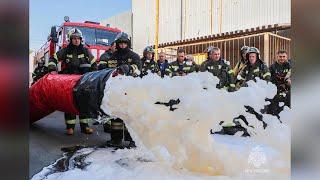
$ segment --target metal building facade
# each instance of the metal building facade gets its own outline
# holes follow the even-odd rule
[[[110,24],[111,27],[116,27],[120,29],[121,31],[125,31],[131,38],[132,36],[132,13],[131,11],[127,11],[116,15],[109,18],[100,22],[101,24],[107,26],[105,25]]]
[[[245,29],[266,25],[277,24],[291,24],[291,0],[159,0],[159,43],[163,43],[192,38],[208,35]],[[133,46],[134,50],[141,54],[141,52],[146,45],[153,45],[155,38],[155,28],[156,4],[156,0],[132,0],[132,28]]]

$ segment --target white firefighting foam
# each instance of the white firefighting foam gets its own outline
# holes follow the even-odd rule
[[[84,161],[90,164],[83,170],[70,165],[68,171],[47,175],[52,166],[47,167],[31,179],[148,179],[214,179],[235,179],[290,179],[290,129],[291,111],[287,108],[280,113],[282,124],[275,116],[263,115],[264,121],[269,125],[263,130],[262,122],[257,120],[255,116],[245,112],[244,104],[254,108],[257,112],[264,107],[266,97],[273,97],[276,91],[276,87],[263,81],[249,82],[249,86],[233,93],[229,93],[215,88],[218,79],[207,73],[194,73],[184,77],[166,78],[162,79],[156,75],[149,75],[142,78],[137,78],[118,76],[108,80],[101,108],[106,112],[122,118],[125,122],[138,147],[134,149],[117,150],[113,152],[109,149],[81,149],[77,154],[86,154],[91,153]],[[222,135],[210,135],[210,129],[221,130],[220,121],[229,122],[240,114],[245,115],[252,129],[241,122],[249,131],[252,137],[241,137],[241,132],[234,136]],[[171,112],[165,105],[154,104],[158,102],[167,102],[172,99],[179,99],[180,103],[172,108],[179,108]]]
[[[101,107],[106,113],[114,115],[124,120],[133,138],[142,151],[150,153],[158,161],[168,164],[175,169],[185,169],[189,171],[211,175],[239,176],[253,173],[274,175],[279,174],[290,176],[290,112],[287,107],[280,115],[282,123],[274,116],[263,114],[263,120],[269,125],[263,130],[263,124],[252,114],[245,112],[244,105],[250,106],[259,112],[267,103],[264,98],[272,98],[276,92],[276,87],[270,83],[258,79],[256,83],[252,81],[248,83],[249,87],[243,88],[236,92],[231,93],[215,88],[218,79],[208,73],[192,73],[187,76],[162,79],[156,75],[151,74],[142,78],[118,76],[107,82],[104,96]],[[249,138],[239,137],[242,133],[232,136],[210,135],[210,129],[216,131],[221,129],[220,122],[230,123],[235,116],[244,115],[252,128],[241,123],[253,137]],[[179,105],[172,106],[177,110],[171,111],[164,105],[154,104],[158,102],[168,102],[173,99],[180,99]]]

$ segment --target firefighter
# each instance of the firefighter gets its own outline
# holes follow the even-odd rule
[[[225,60],[221,58],[220,49],[217,47],[209,47],[207,51],[208,57],[208,59],[202,63],[200,67],[200,71],[203,72],[207,71],[218,77],[219,81],[219,83],[215,86],[219,89],[225,89],[231,92],[235,90],[235,82],[234,71],[231,69],[229,61]]]
[[[291,65],[289,61],[288,60],[288,55],[287,51],[283,50],[281,50],[277,52],[277,61],[273,63],[270,67],[271,78],[271,82],[275,84],[277,87],[277,93],[276,95],[271,102],[269,110],[270,115],[271,114],[278,114],[277,110],[279,109],[279,102],[284,102],[286,106],[290,107],[290,103],[291,75]]]
[[[154,59],[154,55],[155,53],[154,49],[150,46],[148,46],[144,49],[143,54],[143,58],[141,59],[142,67],[141,77],[148,74],[147,70],[148,71],[151,71],[151,73],[157,73],[159,71],[158,66]]]
[[[131,42],[127,34],[123,32],[122,32],[117,35],[117,36],[115,40],[116,48],[116,50],[110,58],[108,59],[106,64],[107,68],[116,68],[118,67],[123,70],[125,75],[130,75],[136,77],[140,76],[142,67],[142,64],[139,55],[131,50]]]
[[[236,77],[242,70],[243,70],[246,65],[247,62],[246,55],[247,52],[250,47],[246,46],[242,46],[244,47],[241,47],[240,51],[241,59],[239,60],[234,68],[234,73]]]
[[[55,53],[54,57],[49,59],[48,67],[49,71],[57,71],[57,62],[62,60],[62,74],[83,74],[90,71],[91,66],[91,62],[95,62],[95,58],[88,49],[83,46],[83,35],[79,29],[73,28],[68,33],[68,37],[69,43],[67,47],[62,49]],[[73,135],[76,122],[76,115],[65,113],[66,131],[66,135]],[[86,116],[80,114],[79,116],[80,122],[81,132],[87,134],[93,134],[93,129],[89,127],[89,123],[88,123],[90,119]]]
[[[126,33],[122,32],[117,35],[115,42],[117,50],[107,62],[107,68],[116,68],[121,69],[123,74],[128,75],[135,77],[139,77],[141,73],[142,68],[142,64],[139,55],[132,51],[131,50],[131,42]],[[121,147],[125,146],[130,147],[135,147],[135,144],[130,135],[124,123],[121,119],[117,118],[113,118],[105,124],[110,124],[110,129],[109,131],[111,136],[111,140],[107,142],[107,146],[116,147]],[[124,144],[129,141],[129,144]]]
[[[158,67],[159,68],[158,75],[162,77],[162,79],[165,75],[168,76],[170,75],[169,64],[168,59],[167,61],[166,56],[164,52],[160,52],[159,55],[159,60],[157,61]]]
[[[291,65],[288,60],[288,58],[287,51],[283,50],[281,50],[277,52],[277,61],[273,63],[270,67],[271,78],[271,82],[275,84],[280,92],[288,90],[290,90],[291,84]]]
[[[42,61],[39,61],[37,66],[32,74],[33,82],[32,84],[34,84],[37,80],[41,78],[46,74],[48,73],[48,69],[45,65],[44,67],[44,61],[40,60]]]
[[[101,70],[107,68],[107,62],[112,56],[114,52],[115,54],[116,50],[116,43],[114,42],[112,42],[109,50],[108,50],[100,56],[100,62],[98,64],[96,69],[99,70]],[[97,63],[94,63],[94,67],[96,64]]]
[[[195,66],[191,63],[192,64],[187,64],[187,60],[185,56],[185,51],[182,49],[178,49],[177,54],[177,60],[169,64],[170,75],[173,77],[174,76],[184,76],[190,73],[195,72]]]
[[[246,66],[239,75],[238,73],[237,80],[237,86],[241,87],[243,86],[247,86],[246,82],[252,80],[256,81],[255,80],[255,78],[258,77],[261,79],[268,81],[270,81],[271,75],[268,68],[260,57],[260,52],[257,48],[253,47],[250,47],[247,52],[246,57],[248,60],[247,64],[246,62]]]

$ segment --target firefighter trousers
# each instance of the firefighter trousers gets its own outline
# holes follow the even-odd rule
[[[124,123],[121,119],[117,118],[111,120],[111,131],[110,129],[111,140],[116,141],[121,141],[123,138],[126,141],[133,141]]]
[[[75,128],[76,120],[76,115],[71,114],[67,113],[63,114],[65,115],[65,119],[66,127],[67,129],[72,128],[74,129]],[[87,128],[85,127],[89,127],[89,122],[90,118],[84,115],[79,114],[81,115],[79,115],[80,126],[81,130]]]

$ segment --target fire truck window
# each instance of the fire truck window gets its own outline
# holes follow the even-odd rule
[[[95,29],[82,27],[76,27],[79,28],[83,35],[85,43],[91,45],[95,45]]]
[[[66,31],[65,36],[67,37],[65,37],[67,40],[68,36],[67,38],[68,33],[72,28],[76,28],[80,30],[82,32],[84,39],[85,43],[91,45],[95,45],[95,29],[83,27],[78,27],[68,26],[67,28],[66,26]]]
[[[86,44],[93,45],[109,45],[115,40],[117,33],[115,32],[111,32],[106,30],[96,29],[84,27],[75,27],[78,28],[82,33]],[[74,27],[66,27],[66,37],[68,33],[72,28],[76,28]]]
[[[105,45],[109,45],[115,40],[117,33],[104,30],[97,29],[96,32],[96,44]]]
[[[58,45],[61,46],[62,44],[62,30],[60,30],[58,34]]]
[[[62,47],[62,41],[63,43],[62,34],[62,30],[60,29],[58,33],[58,43],[56,45],[56,51],[60,50]]]

